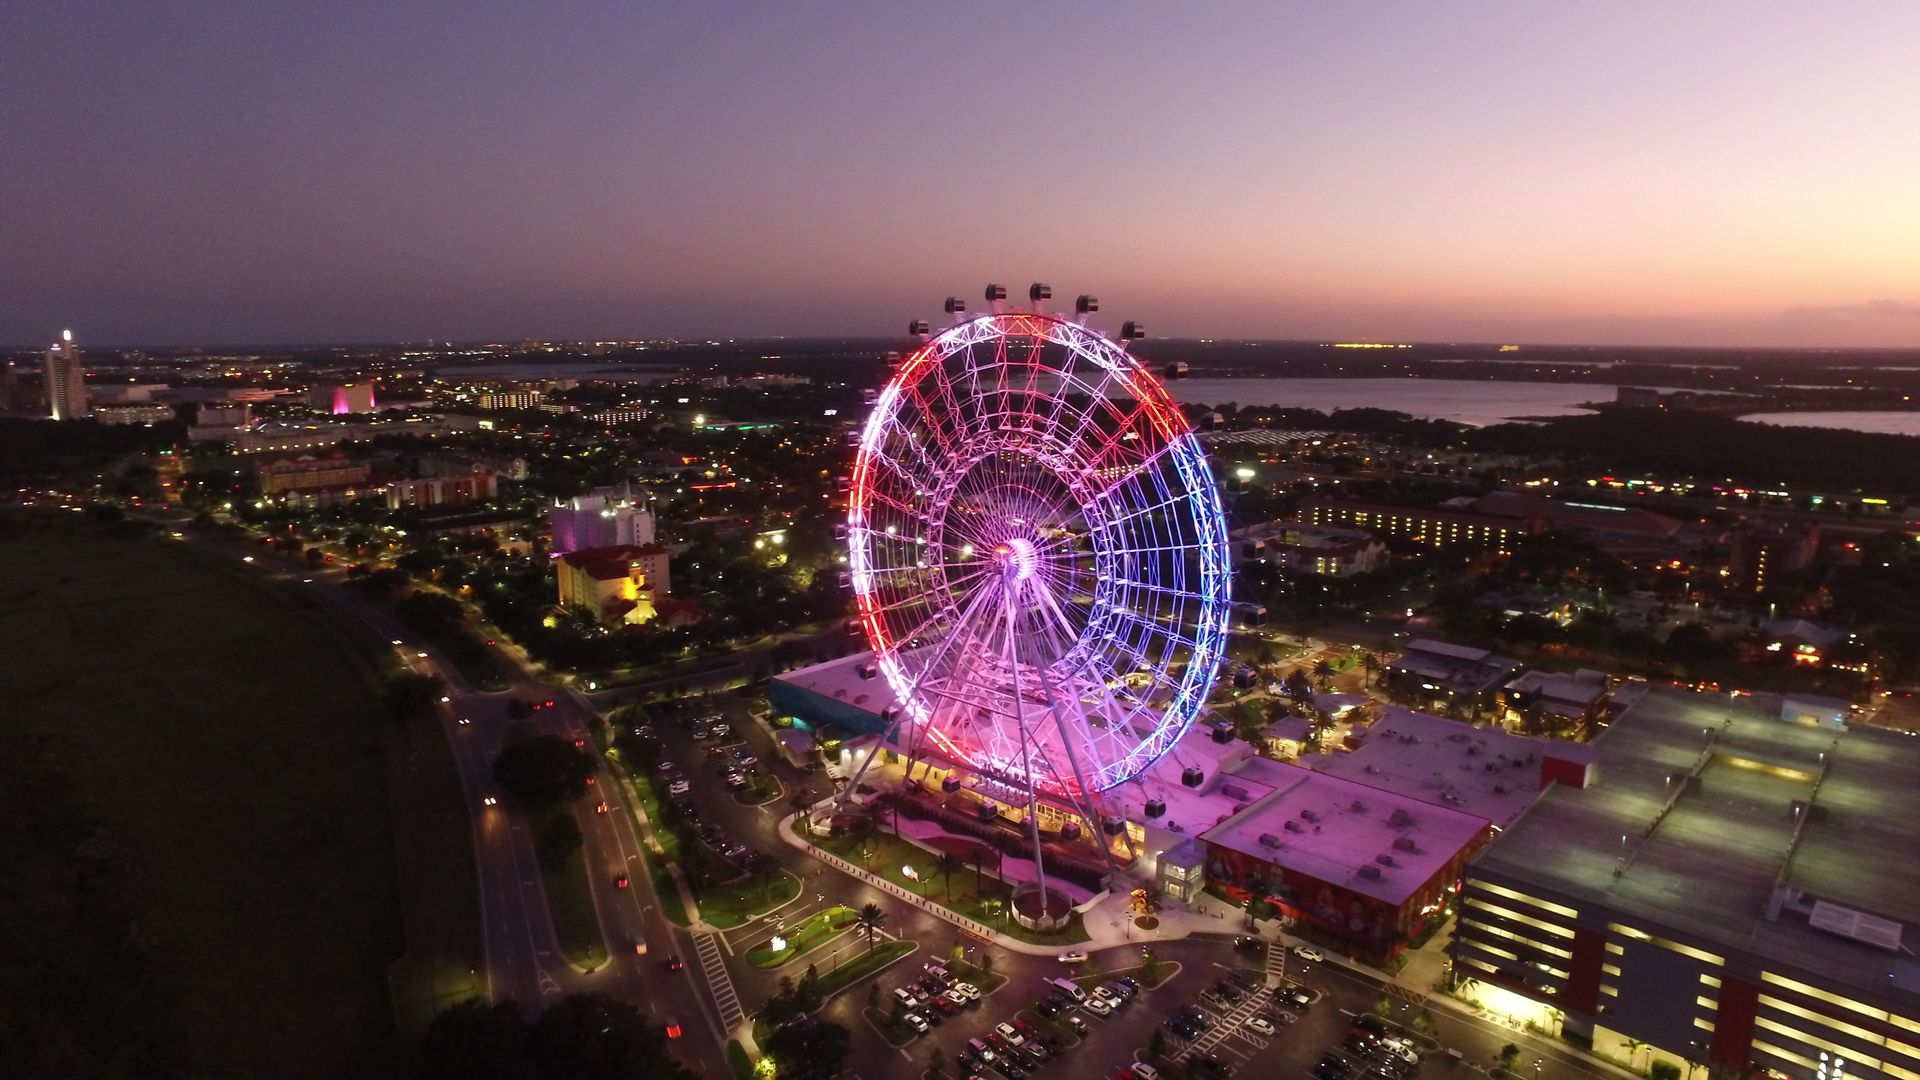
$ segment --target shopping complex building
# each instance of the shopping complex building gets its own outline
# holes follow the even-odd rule
[[[1098,821],[1087,821],[1074,806],[1042,798],[1035,810],[1049,866],[1075,868],[1082,898],[1104,887],[1101,878],[1118,868],[1127,883],[1108,879],[1104,888],[1150,889],[1165,900],[1192,902],[1203,889],[1233,904],[1263,901],[1309,939],[1360,958],[1384,962],[1445,920],[1464,864],[1549,783],[1584,784],[1590,773],[1589,747],[1560,740],[1531,739],[1392,707],[1349,751],[1306,758],[1309,768],[1262,757],[1228,728],[1195,723],[1164,757],[1136,778],[1102,793]],[[892,695],[867,654],[856,654],[774,677],[768,695],[785,722],[780,744],[795,761],[818,752],[836,777],[850,779],[895,715]],[[988,838],[1007,849],[1028,835],[1026,794],[941,758],[929,748],[909,762],[904,745],[886,745],[862,778],[862,787],[896,793],[912,826]]]
[[[1657,690],[1630,704],[1592,745],[1594,785],[1553,784],[1466,867],[1451,955],[1457,991],[1497,1013],[1592,1043],[1594,1052],[1641,1070],[1660,1060],[1721,1069],[1725,1075],[1818,1078],[1880,1076],[1920,1080],[1920,933],[1920,755],[1920,741],[1886,730],[1823,723],[1771,700]]]

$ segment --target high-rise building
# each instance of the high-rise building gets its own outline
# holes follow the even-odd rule
[[[71,330],[64,330],[60,341],[50,346],[46,352],[43,371],[51,418],[57,420],[68,420],[87,417],[89,412],[84,370]]]
[[[549,509],[552,555],[589,548],[624,546],[646,546],[655,543],[655,520],[651,493],[628,485],[598,489],[588,494],[557,501]]]
[[[10,413],[19,407],[17,402],[19,393],[14,370],[10,362],[0,360],[0,414]]]

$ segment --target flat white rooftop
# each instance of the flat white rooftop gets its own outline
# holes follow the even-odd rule
[[[1300,763],[1313,770],[1483,818],[1503,828],[1512,823],[1539,795],[1542,758],[1559,755],[1585,761],[1591,753],[1586,747],[1570,742],[1512,735],[1496,727],[1478,727],[1398,706],[1385,706],[1380,719],[1362,733],[1365,740],[1355,750],[1307,756]]]
[[[1275,763],[1287,780],[1270,795],[1201,837],[1205,842],[1241,852],[1394,906],[1404,903],[1487,830],[1488,820],[1333,776]]]

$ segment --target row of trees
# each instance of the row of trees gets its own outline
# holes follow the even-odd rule
[[[530,1024],[517,1003],[509,999],[491,1005],[475,999],[451,1007],[435,1018],[420,1047],[419,1075],[427,1080],[694,1080],[695,1075],[668,1054],[665,1030],[631,1005],[600,993],[570,995],[544,1009]]]

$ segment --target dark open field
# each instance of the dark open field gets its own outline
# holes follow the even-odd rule
[[[396,882],[396,856],[450,840],[466,855],[407,870],[413,900],[453,896],[451,939],[420,941],[402,971],[464,968],[477,944],[471,920],[472,864],[458,802],[407,826],[416,796],[399,779],[413,767],[445,757],[444,743],[409,754],[407,737],[378,712],[366,659],[346,646],[335,621],[286,589],[196,557],[164,540],[133,538],[81,519],[0,515],[0,859],[0,1075],[169,1076],[379,1076],[402,1070],[406,1041],[396,1035],[387,972],[405,948],[403,905]],[[405,998],[418,994],[410,973],[396,989]]]

